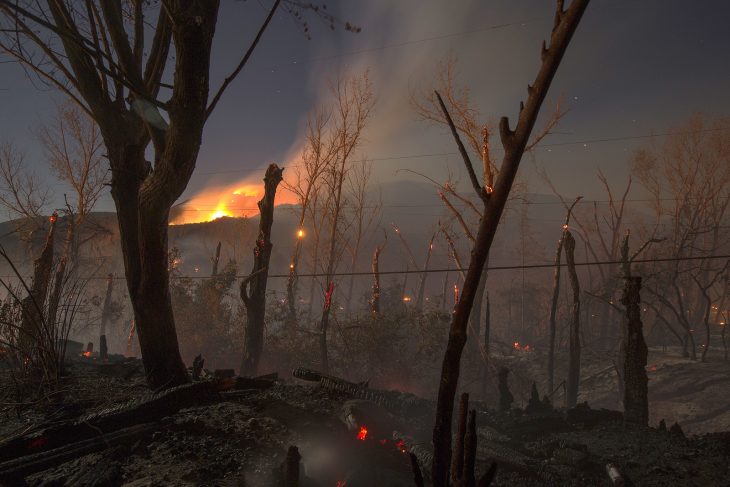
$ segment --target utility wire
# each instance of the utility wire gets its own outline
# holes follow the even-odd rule
[[[730,254],[724,255],[696,256],[692,257],[675,257],[644,259],[636,259],[630,262],[633,264],[663,262],[690,261],[703,260],[730,259]],[[382,275],[423,274],[429,273],[460,272],[467,272],[468,268],[452,268],[421,270],[383,271],[378,272]],[[552,268],[556,266],[553,262],[542,264],[515,265],[505,266],[489,266],[486,271]],[[622,264],[623,260],[607,260],[605,261],[598,261],[576,262],[575,266],[611,265]],[[331,274],[330,277],[345,276],[371,276],[376,274],[370,270],[361,272],[343,272]],[[207,279],[220,278],[225,276],[170,276],[171,279]],[[326,273],[304,273],[295,275],[299,278],[308,277],[328,277]],[[267,278],[288,278],[290,274],[269,274]],[[93,276],[84,279],[91,280],[107,280],[109,277]],[[237,275],[234,277],[238,279],[250,277],[247,275]],[[124,280],[126,277],[114,276],[114,280]],[[18,276],[0,276],[0,279],[13,278]],[[560,263],[558,267],[566,267],[568,263]]]

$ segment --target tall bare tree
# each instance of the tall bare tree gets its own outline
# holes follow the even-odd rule
[[[47,83],[63,92],[97,122],[103,139],[111,171],[111,192],[116,207],[128,289],[133,308],[148,384],[154,388],[167,387],[186,382],[188,376],[180,355],[171,304],[167,263],[167,227],[170,209],[185,189],[194,170],[205,124],[227,89],[249,60],[282,0],[276,0],[239,62],[213,95],[209,97],[211,49],[218,18],[219,0],[169,0],[160,2],[97,0],[82,2],[0,0],[0,47]],[[311,8],[315,5],[284,1],[291,9]],[[151,162],[145,158],[149,145],[153,156]]]
[[[569,228],[571,214],[573,209],[582,197],[577,197],[572,205],[567,211],[565,222],[563,226],[563,230],[559,239],[556,253],[553,286],[553,292],[550,311],[549,332],[549,342],[547,366],[548,378],[548,394],[552,393],[554,389],[554,357],[555,353],[556,323],[556,317],[558,305],[560,281],[561,269],[561,256],[564,246],[566,233]]]
[[[575,264],[575,240],[569,229],[566,229],[564,236],[564,248],[569,279],[572,291],[572,302],[569,333],[569,361],[566,382],[566,391],[567,405],[572,408],[576,406],[580,379],[581,340],[580,329],[580,286]]]
[[[334,124],[332,135],[336,142],[335,149],[336,155],[325,174],[325,183],[327,187],[329,212],[329,231],[326,255],[326,265],[324,274],[325,284],[325,301],[320,322],[319,337],[321,366],[325,374],[329,369],[329,361],[327,343],[327,338],[334,287],[333,275],[343,248],[341,233],[343,202],[343,189],[353,153],[361,144],[363,131],[372,111],[374,100],[371,82],[367,72],[361,76],[354,76],[348,79],[339,78],[332,88],[335,99],[335,106],[333,110]]]
[[[454,401],[460,373],[461,356],[466,340],[467,323],[484,266],[502,214],[541,106],[569,43],[589,2],[585,0],[573,0],[566,11],[563,0],[558,0],[554,24],[549,44],[543,44],[541,52],[542,62],[534,83],[528,87],[528,97],[526,103],[521,103],[517,125],[513,131],[506,116],[500,120],[500,135],[504,153],[498,176],[493,187],[484,186],[479,182],[468,154],[462,143],[458,132],[447,111],[443,110],[465,164],[472,186],[483,202],[483,214],[479,226],[460,300],[453,313],[447,346],[443,362],[438,395],[435,424],[433,432],[434,456],[432,467],[432,482],[435,487],[445,487],[448,483],[451,454],[451,429]]]

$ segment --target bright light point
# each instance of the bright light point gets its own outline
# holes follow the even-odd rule
[[[404,302],[409,302],[411,301],[411,297],[407,296],[404,296],[403,299]]]
[[[487,194],[489,194],[493,193],[493,186],[486,186],[486,190]]]
[[[564,224],[562,228],[564,229],[562,230],[567,230],[569,228],[568,224]]]
[[[289,265],[290,269],[294,269],[294,267],[295,267],[293,263]]]
[[[299,229],[297,233],[297,237],[299,238],[303,238],[304,237],[304,233],[303,229]]]

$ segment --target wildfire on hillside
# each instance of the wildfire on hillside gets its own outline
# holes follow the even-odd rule
[[[263,182],[242,181],[233,185],[210,187],[199,192],[186,202],[172,209],[170,217],[170,225],[174,225],[207,222],[226,217],[249,217],[258,214],[258,201],[263,197],[264,191]],[[277,192],[275,201],[276,205],[285,204],[295,204],[297,201],[295,196],[280,186]]]

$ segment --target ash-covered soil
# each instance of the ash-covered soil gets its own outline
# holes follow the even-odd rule
[[[143,417],[126,419],[136,424],[152,423],[149,431],[132,441],[113,444],[25,476],[25,486],[156,486],[177,485],[204,486],[280,486],[280,468],[289,445],[297,445],[302,457],[302,486],[413,486],[408,456],[402,452],[409,447],[422,453],[430,444],[433,402],[391,393],[392,403],[386,407],[317,385],[295,383],[287,378],[266,389],[236,390],[193,398],[180,409],[158,418]],[[686,438],[679,433],[624,425],[617,413],[582,407],[566,412],[555,411],[529,414],[517,409],[505,414],[486,409],[486,403],[472,403],[478,411],[478,474],[484,471],[493,459],[499,464],[495,485],[573,485],[610,485],[605,465],[613,463],[628,481],[636,485],[730,485],[730,433],[714,433]],[[147,394],[139,368],[132,374],[103,375],[97,366],[74,364],[67,386],[69,392],[56,401],[24,409],[19,418],[6,409],[1,434],[5,440],[24,430],[35,442],[24,443],[29,447],[42,444],[44,423],[66,421]],[[408,439],[407,445],[394,440],[393,431]],[[23,479],[11,478],[4,485],[23,485]],[[34,452],[33,448],[15,452],[14,458]],[[350,412],[356,416],[357,426],[347,425]],[[359,426],[367,425],[367,433],[363,436]]]

